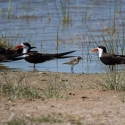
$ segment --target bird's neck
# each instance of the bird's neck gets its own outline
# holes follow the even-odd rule
[[[23,51],[23,53],[27,53],[28,52],[27,49],[24,48]]]
[[[28,52],[29,48],[23,48],[23,55],[24,53],[23,57],[26,57]]]
[[[102,57],[103,53],[103,50],[101,48],[99,51],[99,58]]]

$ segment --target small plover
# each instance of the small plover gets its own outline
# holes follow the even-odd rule
[[[79,56],[78,56],[74,58],[73,58],[67,62],[63,63],[64,64],[71,65],[71,72],[74,73],[73,70],[74,65],[78,64],[79,62],[79,60],[83,59]]]

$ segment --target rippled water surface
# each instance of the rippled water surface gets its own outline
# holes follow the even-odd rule
[[[119,49],[115,48],[116,45],[124,48],[124,22],[125,16],[124,12],[125,8],[125,0],[64,0],[12,0],[10,4],[8,0],[0,0],[0,28],[1,38],[4,37],[11,44],[16,45],[23,42],[29,42],[38,48],[34,49],[44,53],[56,53],[74,50],[77,51],[69,55],[76,56],[80,56],[84,59],[79,62],[79,64],[74,67],[74,73],[94,73],[101,72],[106,70],[104,65],[99,61],[96,53],[92,53],[89,51],[98,45],[112,45],[115,52],[120,53]],[[62,59],[60,60],[54,60],[36,65],[36,70],[40,71],[69,72],[71,72],[71,67],[67,65],[62,64],[70,59]],[[7,68],[25,71],[33,70],[33,65],[23,60],[15,62],[2,63],[0,68]]]

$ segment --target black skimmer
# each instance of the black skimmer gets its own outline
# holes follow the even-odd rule
[[[76,56],[78,57],[73,58],[67,62],[66,62],[62,64],[66,64],[71,65],[71,72],[74,73],[73,69],[74,65],[78,64],[79,62],[82,58],[80,56]]]
[[[102,46],[98,46],[98,47],[92,50],[91,51],[91,52],[95,52],[99,51],[99,58],[102,62],[103,63],[106,65],[110,65],[109,66],[111,65],[112,66],[112,70],[113,70],[113,66],[119,64],[125,64],[125,55],[119,55],[107,53],[106,47]]]
[[[22,53],[18,53],[18,51],[16,50],[12,50],[14,49],[0,47],[0,54],[1,58],[5,57],[7,59],[2,62],[6,62],[7,60],[10,61],[14,61],[22,59],[23,58],[16,58],[22,55],[24,54]]]
[[[15,47],[11,49],[12,48],[6,48],[0,47],[0,59],[4,59],[3,58],[5,59],[3,61],[1,60],[3,62],[7,62],[20,60],[25,58],[22,57],[18,57],[24,55],[23,52],[23,48],[18,48],[20,49],[15,48]],[[31,51],[29,50],[37,47],[31,47],[31,45],[28,51],[29,52]],[[35,52],[37,52],[36,50]],[[34,52],[34,51],[33,50],[33,52]]]
[[[76,51],[71,51],[67,52],[54,54],[42,53],[33,52],[27,53],[29,51],[30,45],[30,44],[25,42],[25,43],[20,44],[15,47],[18,48],[23,48],[23,51],[24,55],[23,55],[25,60],[30,63],[33,63],[34,65],[34,70],[35,68],[35,64],[40,63],[41,63],[51,60],[56,59],[60,59],[73,57],[75,56],[64,56],[66,55],[74,52]]]

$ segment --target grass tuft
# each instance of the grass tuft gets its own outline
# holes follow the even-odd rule
[[[2,125],[27,125],[25,121],[24,123],[24,120],[16,119],[9,121],[6,123]]]
[[[10,0],[9,0],[8,7],[7,19],[8,18],[10,18],[11,9],[11,5],[12,1]]]
[[[42,88],[43,93],[46,98],[64,98],[65,97],[63,93],[62,95],[62,92],[64,89],[60,83],[53,81],[55,82],[50,82],[43,90]],[[62,91],[62,89],[63,89],[63,90]]]
[[[62,120],[50,115],[47,116],[46,116],[35,118],[26,118],[29,120],[33,123],[35,122],[36,123],[49,123],[47,122],[52,123],[62,123]]]
[[[125,91],[125,76],[124,78],[125,74],[125,71],[121,70],[122,71],[116,71],[107,73],[103,74],[105,73],[101,74],[101,78],[102,77],[104,83],[98,83],[103,89],[110,90],[121,91]]]
[[[25,75],[20,76],[20,78],[16,79],[15,82],[12,82],[12,80],[7,78],[6,75],[6,74],[5,72],[2,76],[4,79],[4,83],[3,81],[0,85],[0,95],[5,97],[6,99],[14,101],[17,99],[21,99],[23,98],[33,100],[31,99],[37,98],[41,98],[42,96],[40,93],[39,87],[38,89],[37,87],[26,83],[25,80]]]
[[[50,80],[49,84],[46,85],[42,90],[43,93],[46,98],[65,98],[65,94],[64,96],[66,89],[65,83],[62,83],[61,77],[62,77],[61,75],[59,80],[56,79],[56,76],[54,81],[51,81],[51,77]],[[54,76],[49,76],[52,77]]]
[[[7,36],[3,36],[3,33],[1,38],[0,36],[0,47],[11,47],[13,45],[9,45],[9,42],[7,38],[5,37]]]
[[[67,24],[71,21],[70,16],[70,5],[69,1],[66,1],[60,0],[62,13],[62,19],[61,20],[63,25]]]

